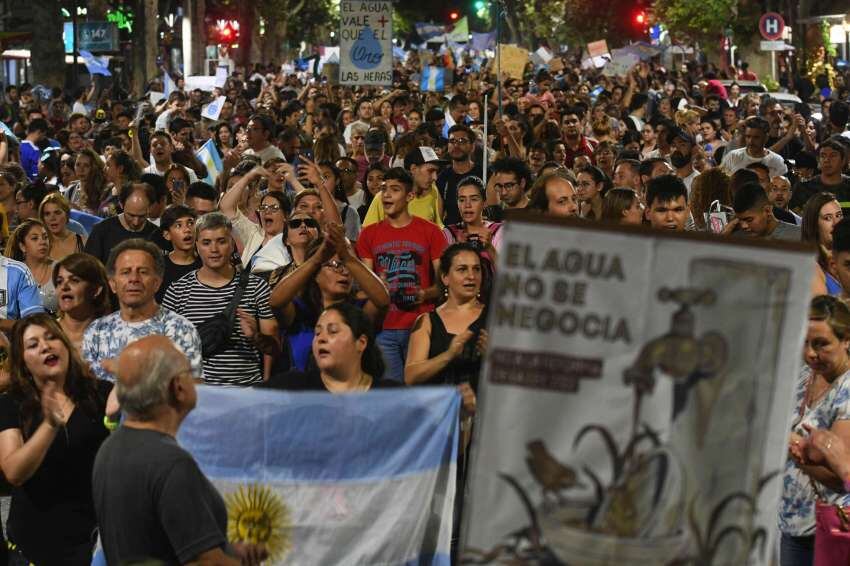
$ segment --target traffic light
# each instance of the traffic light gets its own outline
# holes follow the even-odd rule
[[[481,11],[485,9],[487,3],[483,0],[477,0],[474,4],[476,11]]]
[[[460,13],[456,10],[452,10],[449,14],[449,18],[452,22],[457,21],[460,17]]]
[[[238,21],[232,20],[217,20],[212,38],[215,42],[224,45],[233,45],[238,44],[239,38],[239,26]]]
[[[635,14],[634,18],[635,24],[641,26],[645,25],[647,20],[646,13],[643,11],[639,11]]]

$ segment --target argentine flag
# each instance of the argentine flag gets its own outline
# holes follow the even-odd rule
[[[228,506],[228,540],[233,541],[265,542],[271,554],[270,564],[314,565],[369,564],[396,565],[428,564],[449,566],[455,492],[460,399],[455,389],[430,387],[371,391],[364,394],[288,393],[263,389],[234,389],[199,386],[197,407],[182,424],[177,441],[196,458],[201,469],[221,492]]]
[[[196,157],[206,166],[208,174],[207,177],[201,180],[212,185],[214,185],[216,179],[223,169],[222,161],[212,139],[208,139],[196,152]]]
[[[421,73],[420,90],[423,91],[430,91],[443,92],[445,89],[445,73],[446,69],[444,67],[428,66],[423,69]]]
[[[111,76],[111,73],[108,68],[108,63],[95,57],[91,52],[84,50],[79,50],[79,54],[90,75],[94,76],[95,75]]]

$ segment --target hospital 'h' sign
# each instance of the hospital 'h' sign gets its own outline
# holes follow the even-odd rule
[[[760,17],[759,24],[759,30],[763,38],[770,41],[780,39],[782,36],[784,30],[785,24],[783,17],[778,13],[774,12],[767,12]]]

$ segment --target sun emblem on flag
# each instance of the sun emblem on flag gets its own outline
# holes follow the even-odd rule
[[[228,512],[228,538],[231,542],[254,543],[261,543],[265,545],[269,555],[270,562],[281,559],[291,548],[291,522],[290,511],[279,496],[268,486],[254,484],[241,486],[235,491],[224,495]]]

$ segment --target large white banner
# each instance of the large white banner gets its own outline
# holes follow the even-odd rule
[[[350,85],[391,85],[393,81],[392,20],[392,3],[388,1],[365,1],[343,0],[340,3],[340,83]]]
[[[489,321],[490,351],[481,382],[481,408],[464,512],[463,555],[469,563],[536,563],[582,565],[767,564],[771,556],[793,388],[800,364],[813,254],[804,248],[717,239],[700,235],[669,235],[638,228],[617,230],[587,223],[541,223],[525,218],[507,223]]]

